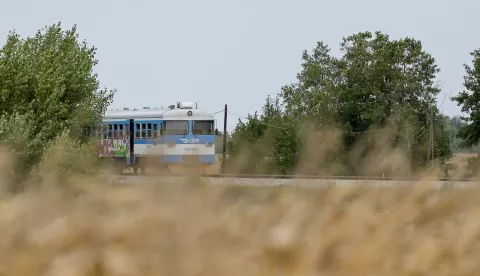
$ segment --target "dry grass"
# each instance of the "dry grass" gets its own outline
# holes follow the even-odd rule
[[[133,186],[106,185],[101,177],[94,180],[75,178],[63,184],[63,188],[43,188],[28,191],[13,198],[6,199],[0,210],[0,275],[248,275],[480,275],[480,250],[479,191],[449,190],[442,191],[420,186],[414,190],[355,188],[335,188],[327,190],[308,191],[283,188],[250,188],[216,187],[201,185],[193,177],[189,182],[170,185],[160,183],[143,183]]]
[[[5,196],[0,207],[0,276],[46,275],[57,276],[96,275],[196,275],[200,276],[269,275],[324,275],[367,276],[480,275],[480,221],[479,190],[439,190],[418,183],[415,189],[370,188],[366,187],[301,190],[290,188],[256,188],[207,186],[193,176],[188,181],[171,184],[162,183],[161,179],[132,186],[108,184],[102,176],[74,176],[59,181],[53,171],[45,170],[42,180],[23,193],[15,196]],[[378,153],[365,157],[373,164],[370,169],[362,162],[362,169],[370,170],[382,162],[402,164],[406,158],[398,150],[379,147]],[[316,162],[309,170],[328,165],[327,161],[311,153],[307,156]],[[0,178],[7,174],[9,162],[0,162]],[[7,183],[9,179],[0,179],[0,183]],[[398,172],[406,171],[398,165]],[[327,149],[318,149],[324,154]],[[380,151],[384,159],[378,158]]]
[[[452,157],[449,161],[448,163],[452,164],[456,166],[460,169],[461,169],[465,170],[468,163],[467,159],[476,157],[479,154],[475,153],[463,153],[459,152],[461,153],[454,153]]]

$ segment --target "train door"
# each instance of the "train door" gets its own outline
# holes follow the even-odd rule
[[[152,141],[154,145],[158,145],[161,140],[162,131],[161,133],[162,126],[162,121],[152,121]]]
[[[134,159],[133,157],[133,162],[135,165],[138,161],[138,158],[144,153],[145,147],[145,137],[142,132],[142,125],[143,121],[139,120],[134,120],[133,125],[133,148],[134,148],[133,153]]]
[[[126,133],[128,134],[128,138],[127,140],[129,145],[128,150],[127,164],[129,165],[133,165],[135,161],[134,154],[134,135],[135,131],[134,126],[134,121],[135,120],[131,119],[128,121],[127,128],[128,126]]]
[[[143,172],[148,163],[152,161],[150,157],[163,153],[163,149],[161,146],[157,146],[158,142],[159,134],[160,121],[148,120],[131,120],[130,125],[132,130],[131,133],[131,144],[132,152],[131,150],[132,161],[131,163],[134,169],[134,172],[138,172],[139,168]]]

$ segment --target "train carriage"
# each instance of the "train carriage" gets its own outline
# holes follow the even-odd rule
[[[197,164],[204,169],[208,169],[209,165],[213,164],[215,159],[215,136],[217,132],[215,128],[215,119],[213,113],[199,109],[193,109],[191,104],[180,103],[177,109],[172,109],[163,113],[163,140],[164,146],[163,161],[170,169],[174,169],[185,166],[187,164],[193,165]]]
[[[148,165],[166,170],[184,169],[187,165],[196,167],[206,170],[215,161],[215,135],[219,135],[215,127],[215,119],[213,113],[193,107],[193,103],[186,102],[171,106],[167,109],[149,108],[130,110],[126,108],[122,110],[110,110],[105,113],[102,127],[96,130],[97,137],[101,137],[99,141],[99,157],[113,159],[117,167],[122,170],[126,167],[132,167],[136,173],[140,169],[144,170]]]

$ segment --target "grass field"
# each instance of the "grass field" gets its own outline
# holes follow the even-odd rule
[[[480,204],[480,189],[441,189],[421,183],[408,188],[374,188],[365,186],[328,188],[315,190],[308,189],[207,185],[193,175],[184,182],[169,184],[150,178],[134,185],[121,185],[109,182],[110,178],[104,174],[94,175],[88,168],[89,157],[82,155],[72,155],[70,144],[59,143],[58,148],[49,153],[25,185],[27,191],[14,195],[8,194],[4,188],[12,184],[12,178],[6,178],[12,171],[12,159],[0,152],[0,276],[46,275],[54,276],[138,275],[195,276],[281,276],[285,275],[318,276],[427,276],[480,275]],[[364,159],[352,154],[352,161],[366,172],[377,173],[392,165],[398,174],[408,173],[408,157],[397,149],[388,147],[379,138],[378,147]],[[299,174],[305,165],[308,170],[322,169],[329,171],[328,150],[315,145],[299,166]],[[59,171],[78,174],[67,178],[59,178]],[[439,175],[438,170],[426,170],[426,178]],[[247,153],[245,159],[233,168],[239,168],[250,161]]]
[[[405,276],[436,275],[480,275],[480,247],[479,192],[475,190],[437,190],[420,185],[414,190],[399,189],[337,188],[316,191],[284,188],[213,187],[205,185],[193,178],[187,182],[168,185],[153,183],[131,186],[106,185],[101,177],[72,179],[66,182],[58,183],[51,179],[42,186],[12,198],[4,198],[0,211],[0,275],[57,275],[61,276],[82,275],[222,275],[400,275]]]
[[[467,159],[476,157],[477,155],[477,153],[454,153],[452,157],[449,161],[448,163],[453,164],[458,167],[462,169],[465,169],[468,162]]]

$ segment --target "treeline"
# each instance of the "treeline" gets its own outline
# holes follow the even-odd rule
[[[303,51],[301,58],[302,69],[297,75],[296,82],[283,86],[275,97],[267,97],[261,114],[249,114],[246,121],[239,120],[228,145],[229,157],[225,170],[247,173],[273,173],[288,174],[293,173],[343,175],[389,175],[414,173],[432,164],[445,168],[454,151],[475,151],[480,135],[480,53],[478,49],[471,53],[472,65],[465,64],[464,90],[453,98],[468,116],[451,118],[440,112],[436,99],[441,90],[437,82],[437,75],[440,71],[434,57],[423,49],[421,41],[409,37],[393,40],[385,33],[360,32],[344,38],[340,42],[341,58],[331,55],[329,46],[320,40],[312,51]],[[400,157],[385,161],[381,156],[386,154],[386,149],[391,152],[403,153],[402,165],[395,164]],[[373,162],[374,169],[366,169],[366,162]]]
[[[273,97],[267,97],[261,114],[248,115],[248,121],[240,122],[228,138],[228,160],[225,170],[230,171],[252,173],[362,174],[384,174],[407,173],[424,168],[427,164],[444,165],[455,151],[470,151],[475,148],[480,138],[479,86],[480,80],[480,51],[472,51],[472,65],[465,65],[466,72],[463,91],[453,98],[468,116],[464,118],[449,118],[440,112],[435,99],[440,90],[435,80],[440,69],[431,55],[423,50],[421,42],[412,38],[393,40],[386,34],[363,32],[344,38],[340,45],[343,56],[337,57],[330,54],[330,48],[320,41],[312,51],[303,51],[301,58],[302,70],[298,73],[296,82],[286,85]],[[99,122],[107,107],[111,104],[115,90],[102,89],[94,69],[97,64],[95,48],[78,39],[75,27],[64,31],[59,23],[40,29],[34,36],[23,38],[15,32],[10,32],[0,52],[0,143],[9,150],[13,183],[32,172],[50,170],[58,172],[86,171],[95,166],[95,150],[84,129]],[[391,157],[396,150],[404,155],[402,160],[408,160],[409,169],[393,164],[401,159]],[[378,162],[378,170],[368,170],[359,165]],[[222,151],[221,140],[217,140],[217,153]],[[386,162],[382,156],[390,156]]]

